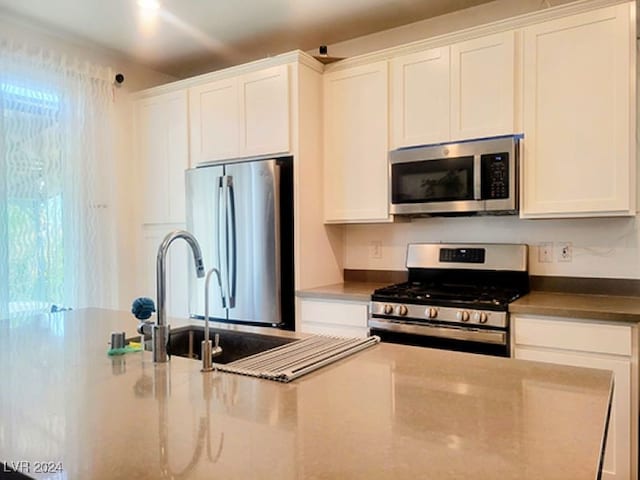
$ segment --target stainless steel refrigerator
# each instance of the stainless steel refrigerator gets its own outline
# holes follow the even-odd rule
[[[265,160],[238,160],[197,167],[186,171],[187,228],[200,243],[206,270],[215,267],[220,270],[222,282],[221,293],[214,276],[210,285],[209,316],[221,321],[294,329],[293,202],[293,157],[283,157]],[[189,275],[190,317],[204,319],[204,282],[197,279],[195,273]]]

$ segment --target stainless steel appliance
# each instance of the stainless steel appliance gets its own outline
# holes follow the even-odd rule
[[[408,281],[376,290],[373,292],[368,324],[372,334],[380,337],[382,341],[487,354],[507,357],[510,353],[510,344],[508,304],[529,291],[529,281],[527,265],[527,246],[518,244],[409,244],[407,254]]]
[[[294,329],[293,206],[293,157],[284,157],[265,160],[240,160],[201,166],[186,172],[187,209],[187,228],[200,242],[205,268],[216,268],[221,272],[222,294],[213,296],[209,306],[210,317],[222,321]],[[203,286],[191,275],[189,289],[191,318],[204,318],[205,302]]]
[[[390,152],[390,212],[395,215],[440,215],[485,214],[516,214],[518,207],[518,185],[519,136],[508,136],[463,142],[401,149]]]

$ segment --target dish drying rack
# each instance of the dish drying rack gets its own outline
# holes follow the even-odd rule
[[[376,336],[364,338],[347,338],[322,335],[317,335],[303,339],[226,364],[214,364],[217,370],[232,373],[278,381],[287,383],[308,373],[374,345],[380,342],[380,338]]]

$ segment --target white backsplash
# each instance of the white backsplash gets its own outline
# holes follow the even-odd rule
[[[538,275],[640,279],[640,235],[638,231],[638,217],[586,219],[523,220],[516,217],[464,217],[460,218],[432,218],[416,219],[411,222],[386,225],[349,225],[344,228],[344,269],[405,270],[406,244],[415,242],[488,243],[525,243],[529,245],[529,269],[531,274]],[[555,245],[553,263],[538,263],[538,244],[551,242]],[[572,242],[572,262],[558,262],[559,242]],[[372,258],[371,242],[381,242],[381,258]]]

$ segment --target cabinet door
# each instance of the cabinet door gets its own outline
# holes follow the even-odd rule
[[[324,191],[325,221],[339,223],[389,221],[388,206],[388,93],[387,61],[382,61],[341,71],[326,73],[324,79]]]
[[[190,88],[189,95],[191,165],[194,166],[201,162],[240,157],[240,129],[241,125],[237,77],[213,82]]]
[[[443,47],[396,58],[391,61],[391,149],[402,147],[448,141],[450,137],[449,125],[450,121],[449,87],[450,81],[450,62],[449,47]]]
[[[368,307],[367,303],[320,299],[313,299],[301,298],[299,302],[299,330],[304,333],[321,334],[348,337],[367,337],[369,332],[367,323],[368,317]]]
[[[241,125],[240,130],[241,145],[240,152],[242,156],[284,153],[289,151],[289,86],[288,65],[282,65],[242,76],[239,80],[240,84]]]
[[[487,137],[514,133],[515,87],[515,33],[511,31],[480,38],[456,44],[451,47],[451,139],[456,140]]]
[[[631,452],[632,448],[631,435],[631,425],[632,419],[630,406],[632,401],[631,388],[631,360],[623,358],[608,358],[594,355],[565,351],[553,351],[537,349],[533,347],[515,347],[515,358],[529,360],[566,365],[610,370],[614,372],[615,382],[604,461],[602,478],[606,480],[626,480],[631,478]]]
[[[143,183],[142,196],[142,213],[143,223],[180,223],[185,221],[185,205],[184,172],[188,165],[187,100],[186,90],[137,101],[134,107],[135,128],[135,140],[141,178]]]
[[[596,216],[633,214],[635,210],[635,25],[634,4],[628,3],[547,22],[524,29],[524,141],[523,216],[539,217]]]

